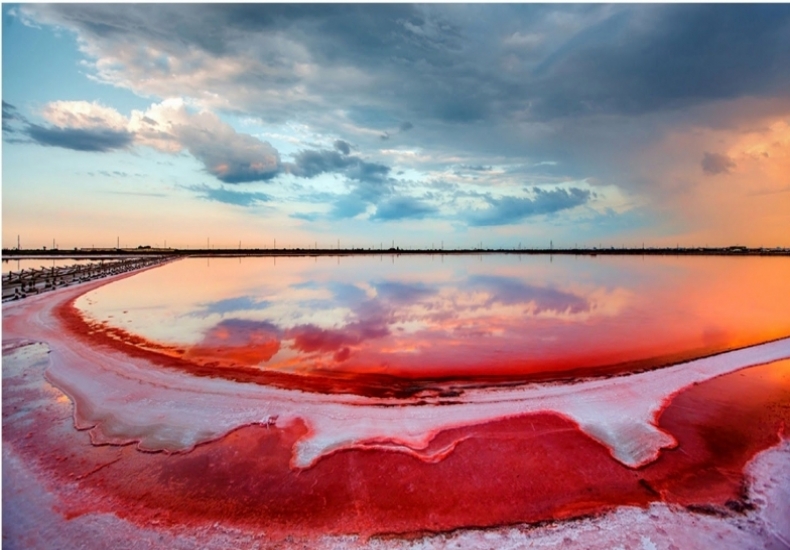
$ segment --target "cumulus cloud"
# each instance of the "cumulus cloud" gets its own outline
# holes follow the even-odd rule
[[[188,97],[212,109],[225,108],[273,121],[287,120],[295,110],[311,126],[335,135],[340,124],[355,130],[354,142],[373,146],[418,122],[427,131],[409,138],[426,146],[437,141],[460,152],[497,151],[515,162],[524,160],[525,145],[553,147],[566,143],[561,122],[570,117],[664,112],[726,98],[786,95],[790,77],[784,66],[790,44],[790,8],[785,5],[459,5],[385,5],[157,4],[110,6],[99,4],[31,5],[18,8],[26,18],[76,31],[96,78],[149,97]],[[567,168],[591,177],[587,142],[573,142],[562,148]],[[590,129],[607,134],[613,121],[594,120]],[[550,123],[549,134],[526,126]],[[458,132],[458,126],[476,124],[475,132]],[[585,128],[586,121],[575,119],[573,129]],[[655,128],[645,128],[645,135],[655,134]]]
[[[225,183],[238,183],[270,180],[282,171],[278,152],[268,143],[246,134],[239,133],[213,113],[205,110],[191,114],[181,99],[168,99],[143,111],[134,110],[128,118],[114,109],[99,104],[80,101],[58,101],[47,104],[41,112],[42,117],[49,122],[50,126],[27,123],[25,133],[36,142],[43,145],[61,147],[81,151],[105,152],[137,145],[144,145],[166,153],[175,154],[185,149],[205,166],[206,171]]]
[[[193,116],[188,124],[174,127],[175,134],[187,150],[205,165],[207,171],[222,181],[228,183],[237,183],[269,180],[280,173],[280,161],[278,153],[271,145],[252,136],[238,133],[231,127],[219,119],[215,114],[204,111]]]
[[[204,165],[206,171],[225,184],[233,184],[270,180],[285,172],[307,180],[325,174],[342,175],[350,185],[350,193],[334,197],[330,205],[329,218],[336,219],[354,217],[366,211],[370,205],[380,203],[375,218],[379,220],[420,217],[435,211],[416,200],[395,196],[390,167],[352,154],[350,143],[336,139],[333,150],[310,149],[297,152],[291,162],[281,162],[278,151],[268,143],[246,134],[239,133],[211,111],[190,112],[182,99],[170,99],[151,105],[146,111],[134,110],[128,118],[115,110],[97,103],[61,101],[47,104],[40,114],[53,125],[49,127],[27,123],[26,132],[36,143],[82,151],[104,152],[134,146],[146,146],[168,154],[176,154],[185,150]],[[206,199],[241,206],[250,206],[271,200],[268,195],[256,192],[240,192],[221,187],[198,186],[189,188]],[[8,105],[5,110],[12,113],[12,106]]]
[[[283,169],[296,176],[306,178],[313,178],[323,174],[335,173],[344,176],[350,190],[345,194],[324,197],[330,204],[329,212],[324,216],[313,214],[295,214],[296,218],[312,220],[324,217],[333,220],[357,217],[372,210],[372,214],[367,219],[374,221],[389,221],[403,219],[420,219],[439,212],[438,208],[420,199],[403,194],[397,181],[390,177],[391,167],[380,163],[367,161],[358,156],[344,153],[346,142],[336,142],[335,147],[340,151],[324,150],[303,150],[294,155],[294,161],[283,163]]]
[[[56,101],[48,103],[42,110],[41,114],[47,121],[58,128],[81,129],[113,130],[118,132],[127,131],[128,119],[112,108],[104,106],[97,102],[77,101]]]
[[[581,189],[506,198],[524,185],[585,180],[617,188],[631,205],[668,201],[668,187],[689,188],[697,176],[732,172],[737,157],[739,170],[748,164],[741,153],[729,159],[704,151],[728,149],[700,140],[683,147],[688,159],[668,161],[658,150],[664,140],[724,127],[749,126],[734,108],[723,114],[716,106],[761,102],[775,119],[786,119],[790,95],[790,74],[784,67],[790,47],[790,6],[779,4],[745,5],[547,5],[543,4],[453,5],[128,4],[113,6],[98,4],[55,5],[31,4],[17,8],[29,20],[75,32],[92,78],[159,100],[177,96],[209,113],[232,113],[274,123],[299,122],[316,136],[344,136],[327,151],[311,149],[283,162],[271,146],[224,127],[209,114],[201,117],[163,101],[133,120],[125,130],[133,134],[133,145],[148,145],[167,152],[188,151],[222,182],[266,181],[285,171],[305,179],[333,173],[348,179],[348,193],[329,201],[332,217],[360,216],[369,211],[376,220],[399,213],[418,215],[429,189],[405,200],[391,179],[401,171],[430,173],[425,181],[451,180],[462,187],[475,177],[474,190],[487,198],[488,208],[458,215],[476,226],[517,223],[535,215],[573,208],[590,200]],[[51,117],[45,129],[87,129],[83,120],[102,113],[89,111],[69,122]],[[39,139],[102,147],[98,136],[63,136],[57,131]],[[391,167],[374,156],[384,140],[398,156]],[[524,174],[525,179],[512,176],[518,169],[548,160],[556,163]],[[452,176],[447,168],[460,166],[475,174]],[[222,135],[214,152],[210,135]],[[448,205],[429,199],[443,210]]]
[[[181,99],[171,99],[151,106],[146,112],[134,111],[128,124],[135,130],[138,142],[165,152],[173,153],[185,149],[193,156],[204,164],[206,171],[227,184],[269,180],[279,174],[281,169],[279,154],[273,146],[250,135],[239,133],[215,114],[206,110],[191,114]]]
[[[711,175],[715,175],[725,173],[729,173],[731,169],[735,167],[735,162],[730,157],[725,154],[721,154],[705,152],[702,159],[701,164],[704,173]]]
[[[218,5],[191,4],[106,6],[101,4],[63,5],[27,5],[19,9],[27,18],[75,30],[99,80],[158,97],[186,95],[205,104],[243,110],[274,121],[296,108],[316,125],[330,106],[353,117],[371,107],[386,112],[392,124],[379,119],[374,136],[389,137],[399,121],[420,120],[420,125],[443,126],[448,139],[455,124],[553,120],[579,114],[654,112],[717,99],[782,93],[790,84],[790,76],[784,68],[790,37],[787,32],[790,10],[786,5],[460,5],[280,5],[260,4]],[[399,131],[407,131],[413,123],[401,121]]]
[[[324,173],[338,173],[343,174],[349,178],[357,181],[379,183],[385,181],[391,169],[385,165],[366,161],[359,157],[336,151],[326,150],[302,150],[294,156],[294,162],[287,165],[286,169],[296,176],[307,178],[312,178]]]
[[[30,124],[24,132],[36,142],[42,145],[60,147],[78,151],[93,152],[104,152],[127,148],[133,142],[133,135],[123,130],[118,131],[110,129],[98,128],[73,128],[45,127],[34,124]]]
[[[563,189],[556,189],[548,191],[533,187],[533,198],[506,197],[502,198],[496,198],[488,197],[489,208],[468,213],[468,222],[474,226],[486,226],[514,224],[520,222],[529,217],[545,214],[549,214],[573,208],[587,203],[591,197],[591,191],[577,188]]]
[[[123,119],[117,112],[94,103],[82,102],[57,102],[47,105],[41,114],[51,124],[45,125],[32,123],[11,104],[3,101],[3,134],[13,134],[24,138],[13,137],[13,142],[22,143],[37,143],[41,145],[58,147],[87,152],[105,152],[129,147],[133,141],[133,135],[124,128]],[[73,107],[73,111],[64,108]]]

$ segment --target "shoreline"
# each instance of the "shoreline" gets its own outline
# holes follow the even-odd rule
[[[2,260],[7,261],[27,259],[55,259],[59,258],[82,259],[108,259],[127,258],[131,256],[216,257],[235,257],[332,256],[423,255],[445,255],[449,256],[462,255],[476,256],[501,254],[505,255],[594,256],[714,256],[738,257],[751,256],[767,256],[790,257],[790,248],[776,247],[771,248],[765,247],[752,248],[739,246],[721,247],[609,248],[500,248],[496,249],[478,248],[446,249],[429,248],[425,249],[397,248],[304,248],[204,249],[140,248],[102,249],[44,250],[37,249],[21,250],[2,249]]]
[[[383,446],[379,437],[350,449],[326,440],[332,450],[307,468],[294,470],[283,454],[281,468],[265,466],[276,461],[276,454],[261,454],[257,448],[284,451],[308,437],[309,396],[270,391],[262,392],[295,404],[304,420],[289,422],[281,410],[266,410],[256,389],[183,378],[105,349],[85,349],[63,335],[50,312],[57,301],[85,290],[75,285],[4,308],[4,427],[3,464],[6,472],[4,520],[8,526],[6,542],[45,549],[52,540],[89,542],[95,547],[144,547],[213,548],[246,546],[298,548],[308,545],[352,550],[361,548],[398,549],[472,547],[546,547],[595,548],[638,547],[667,549],[673,547],[782,548],[790,538],[782,519],[790,507],[787,480],[790,470],[790,443],[781,429],[771,437],[776,443],[748,456],[745,467],[737,466],[745,482],[743,496],[686,495],[686,482],[668,488],[655,480],[677,478],[670,474],[648,477],[661,463],[623,470],[595,437],[584,435],[571,424],[538,412],[468,428],[444,427],[418,457],[422,441],[399,441],[410,445]],[[350,493],[356,500],[374,487],[381,469],[449,485],[462,485],[459,495],[473,495],[475,487],[463,485],[469,473],[464,464],[485,465],[492,481],[505,474],[507,459],[536,462],[523,472],[550,472],[555,461],[619,472],[616,478],[595,470],[596,483],[617,494],[618,504],[580,499],[581,508],[556,502],[556,510],[535,512],[541,521],[512,521],[511,517],[490,526],[451,517],[435,524],[390,517],[391,509],[381,510],[388,522],[382,524],[376,515],[355,521],[355,510],[322,509],[314,524],[295,519],[316,503],[339,493],[332,479],[352,470],[366,492]],[[159,413],[173,413],[190,425],[201,423],[204,408],[210,417],[209,427],[225,416],[217,402],[258,410],[258,423],[245,425],[185,452],[141,452],[124,438],[101,437],[95,421],[79,422],[81,414],[127,419],[132,430],[149,431],[150,417],[177,428]],[[214,511],[187,513],[195,491],[213,487],[198,468],[213,463],[212,478],[236,483],[228,493],[220,482],[206,501],[222,498]],[[51,385],[58,371],[91,395],[131,406],[127,414],[108,403],[94,402],[84,407]],[[319,428],[313,435],[341,433],[353,425],[360,399],[343,399],[317,412],[328,412],[343,425]],[[287,509],[252,522],[244,514],[223,516],[241,495],[252,498],[251,510],[280,506],[282,496],[295,499],[293,518]],[[502,455],[490,449],[537,428],[540,439],[528,439]],[[177,396],[203,399],[192,410],[172,411],[157,404],[186,402]],[[165,472],[187,486],[183,492],[162,484],[158,472]],[[532,457],[512,451],[530,449],[553,441],[546,452]],[[662,412],[692,390],[683,390],[660,402]],[[502,401],[501,391],[477,402],[477,409]],[[134,274],[126,273],[85,284],[96,287]],[[489,492],[508,502],[499,485],[488,480]],[[551,494],[536,493],[524,501],[551,502]],[[256,495],[282,486],[289,489],[255,501]],[[376,414],[393,422],[399,411],[376,410]],[[617,426],[628,415],[615,414],[604,426]],[[673,451],[670,444],[660,462],[686,454]],[[273,483],[262,488],[249,480],[270,479]],[[564,457],[560,449],[576,449],[583,443],[583,449]],[[671,425],[658,425],[659,430],[675,435]],[[608,402],[623,405],[624,392]],[[543,388],[543,393],[562,393],[562,388]],[[695,381],[688,388],[703,388],[707,381]],[[14,357],[14,346],[30,358]],[[143,388],[172,388],[163,394]],[[362,507],[381,501],[360,499]],[[409,485],[393,481],[398,492]],[[622,475],[636,488],[627,490]],[[139,407],[141,397],[149,404],[144,410]],[[517,494],[534,494],[524,486]],[[313,483],[325,484],[314,494]],[[580,422],[590,414],[585,405]],[[677,410],[695,410],[686,403]],[[609,430],[591,430],[600,437]],[[419,426],[409,420],[410,433]],[[318,396],[320,402],[338,399]]]
[[[405,533],[300,535],[284,537],[275,530],[214,522],[181,525],[158,521],[142,523],[112,510],[113,497],[103,505],[90,505],[91,500],[101,497],[94,487],[83,487],[83,481],[116,465],[117,458],[104,462],[65,483],[55,483],[43,461],[27,459],[20,442],[4,440],[3,449],[4,489],[4,541],[10,544],[23,542],[27,548],[50,548],[53,540],[89,543],[96,548],[172,547],[177,548],[226,548],[232,546],[290,549],[302,548],[306,545],[344,550],[372,549],[383,550],[415,550],[423,548],[493,547],[502,548],[553,548],[561,545],[567,548],[701,548],[716,546],[722,550],[746,548],[784,548],[790,541],[790,527],[783,521],[790,506],[790,492],[784,482],[790,475],[790,440],[781,433],[778,443],[753,455],[745,466],[744,509],[717,508],[703,509],[676,503],[656,501],[642,505],[622,504],[600,512],[562,519],[481,527],[463,527],[446,530]],[[10,361],[11,372],[4,372],[4,383],[24,371],[40,372],[44,368],[41,353],[34,353],[26,362]],[[40,406],[53,399],[54,395],[31,405]],[[25,386],[41,384],[28,377]],[[23,420],[31,411],[17,411]],[[24,348],[32,343],[16,342]],[[64,405],[57,400],[59,411]]]

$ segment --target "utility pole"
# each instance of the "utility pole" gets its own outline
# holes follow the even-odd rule
[[[119,240],[119,235],[117,238],[117,244],[116,248],[119,249],[120,249]],[[53,243],[53,248],[54,246],[54,241]]]

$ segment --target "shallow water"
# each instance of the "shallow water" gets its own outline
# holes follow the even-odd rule
[[[494,255],[472,256],[382,256],[370,257],[236,258],[186,259],[102,287],[81,297],[75,304],[86,317],[137,338],[136,345],[157,349],[197,364],[215,366],[220,377],[224,367],[242,366],[269,371],[363,378],[383,376],[416,382],[428,380],[483,381],[543,380],[617,373],[669,364],[790,335],[790,258],[721,258],[542,256]]]

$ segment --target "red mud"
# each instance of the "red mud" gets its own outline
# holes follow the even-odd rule
[[[265,531],[269,538],[290,536],[315,537],[331,533],[354,534],[412,533],[552,520],[597,513],[621,505],[643,505],[656,499],[710,513],[734,513],[745,508],[743,467],[756,453],[779,442],[778,434],[790,423],[790,360],[739,371],[689,388],[672,398],[660,418],[660,426],[677,438],[678,448],[663,451],[656,462],[634,471],[613,460],[607,449],[585,436],[573,423],[554,414],[534,414],[440,433],[431,446],[437,448],[462,436],[455,450],[437,463],[427,463],[403,453],[379,450],[345,450],[326,456],[305,471],[289,468],[293,446],[306,429],[300,422],[284,429],[251,425],[184,454],[141,453],[132,446],[91,446],[88,434],[74,432],[70,404],[43,382],[31,385],[24,376],[3,379],[3,444],[42,473],[53,495],[65,494],[66,483],[80,487],[61,499],[61,513],[67,518],[93,512],[110,512],[142,526],[159,525],[190,529],[215,523]],[[214,376],[294,387],[294,379],[316,391],[376,391],[354,379],[344,383],[237,367],[204,366],[177,357],[178,350],[147,350],[132,344],[149,345],[94,326],[91,334],[70,301],[58,307],[58,316],[65,327],[94,345],[107,346],[197,375]],[[22,422],[16,416],[29,405]]]
[[[749,506],[743,500],[743,467],[754,454],[778,442],[777,432],[790,421],[790,360],[734,373],[696,386],[678,395],[663,413],[660,424],[678,438],[679,446],[645,468],[632,470],[611,459],[607,450],[580,432],[572,423],[553,414],[535,414],[442,433],[432,445],[437,449],[460,433],[465,439],[444,460],[429,464],[401,453],[376,450],[341,451],[321,459],[312,469],[292,470],[289,466],[292,446],[305,430],[300,422],[286,429],[261,426],[248,426],[185,454],[143,453],[131,447],[91,447],[87,434],[77,435],[71,429],[65,403],[35,409],[30,426],[6,421],[19,397],[26,402],[41,398],[44,390],[24,389],[12,380],[4,381],[4,440],[24,459],[47,471],[55,494],[65,481],[77,483],[81,489],[60,510],[67,518],[90,512],[111,512],[142,526],[159,525],[190,529],[215,523],[264,530],[271,539],[291,535],[310,538],[332,533],[345,534],[410,533],[550,520],[592,514],[624,504],[642,505],[654,500],[678,503],[706,512],[727,513]]]

